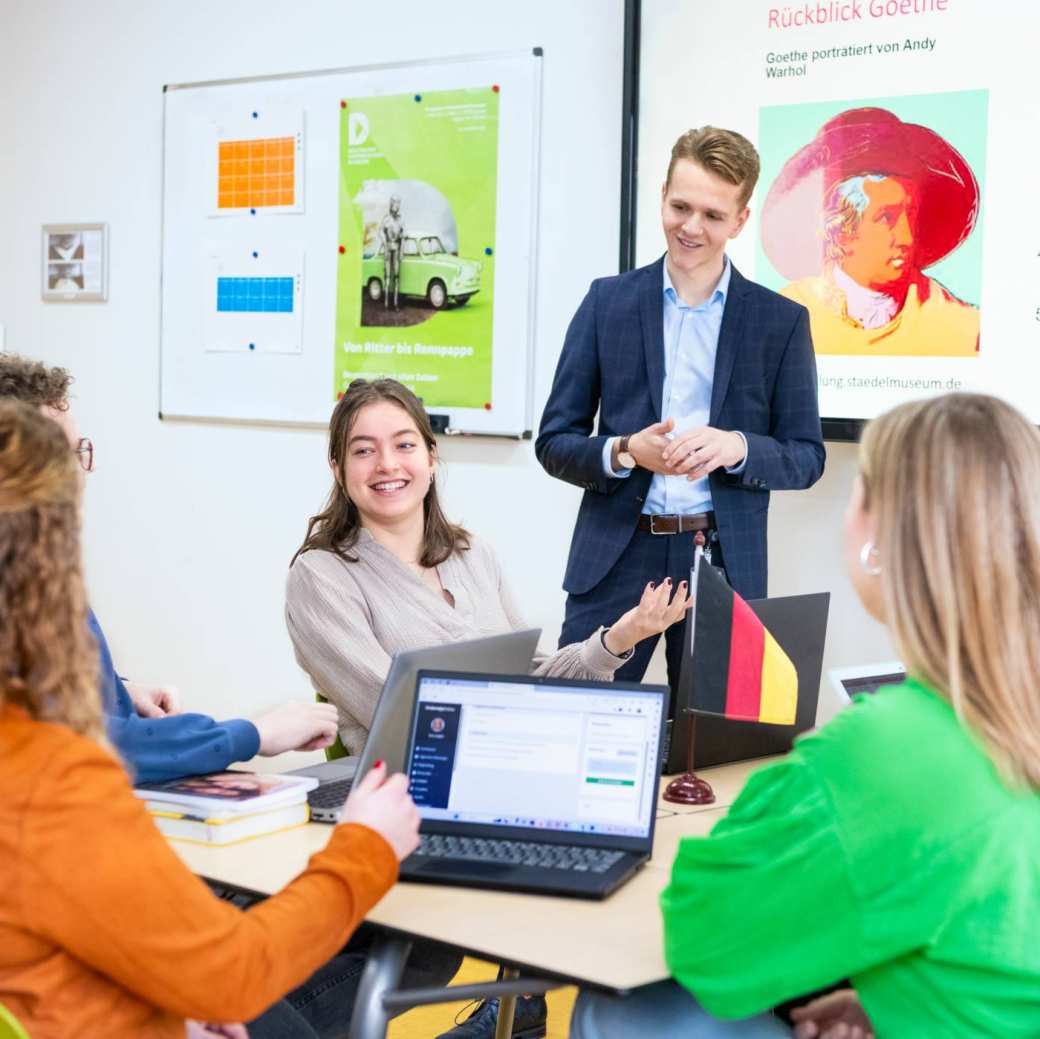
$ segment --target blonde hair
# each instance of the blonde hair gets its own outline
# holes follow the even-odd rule
[[[88,629],[87,608],[80,564],[78,464],[60,426],[27,403],[0,400],[0,705],[18,705],[35,719],[60,723],[89,738],[105,744],[98,684],[98,656]]]
[[[994,763],[1007,779],[1040,790],[1040,433],[1016,410],[996,398],[974,394],[952,394],[896,407],[868,425],[861,442],[860,457],[866,507],[875,519],[886,620],[907,670],[947,698],[962,721],[982,739]]]
[[[677,162],[684,159],[693,162],[727,182],[741,188],[737,203],[741,210],[746,207],[757,183],[760,171],[759,155],[749,140],[734,131],[708,126],[696,129],[691,129],[680,136],[673,146],[666,178],[666,187],[670,186],[671,179]]]

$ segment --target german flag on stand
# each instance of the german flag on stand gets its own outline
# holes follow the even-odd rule
[[[780,725],[795,724],[799,685],[797,672],[791,660],[745,601],[733,591],[721,574],[698,553],[693,582],[696,591],[693,624],[693,650],[694,672],[690,710],[718,715],[732,719]]]

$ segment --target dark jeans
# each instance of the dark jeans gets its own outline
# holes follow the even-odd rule
[[[604,578],[589,591],[580,595],[569,594],[559,643],[560,647],[586,639],[600,625],[609,627],[638,602],[647,583],[651,581],[658,583],[670,576],[674,588],[682,580],[689,581],[694,553],[694,534],[657,535],[637,529],[625,551]],[[665,632],[668,681],[671,691],[670,717],[674,716],[675,701],[681,670],[681,661],[687,625],[685,621],[675,624]],[[642,641],[635,648],[632,658],[615,673],[616,679],[634,682],[642,680],[660,636],[653,636]],[[712,565],[724,569],[720,543],[714,533],[710,544]]]
[[[358,990],[376,930],[363,924],[340,953],[317,971],[305,982],[248,1025],[250,1039],[342,1039],[347,1036]],[[458,971],[463,956],[436,943],[415,940],[401,982],[401,988],[446,986]]]
[[[250,1039],[339,1039],[347,1037],[359,986],[377,931],[363,922],[343,949],[303,983],[247,1025]],[[458,971],[464,957],[437,943],[415,940],[401,980],[401,988],[446,986]],[[244,910],[263,900],[263,896],[255,895],[210,882],[206,882],[216,896]]]

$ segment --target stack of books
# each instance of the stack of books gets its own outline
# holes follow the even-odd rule
[[[211,845],[225,845],[305,824],[309,817],[307,794],[319,784],[314,777],[229,771],[140,785],[135,788],[136,795],[144,800],[158,828],[168,837]]]

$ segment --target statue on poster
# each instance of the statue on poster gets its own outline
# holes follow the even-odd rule
[[[402,242],[404,235],[404,226],[400,216],[401,200],[398,195],[392,195],[389,201],[388,210],[380,225],[379,237],[383,258],[384,276],[383,289],[384,309],[390,306],[391,296],[394,311],[399,308],[399,290]]]

